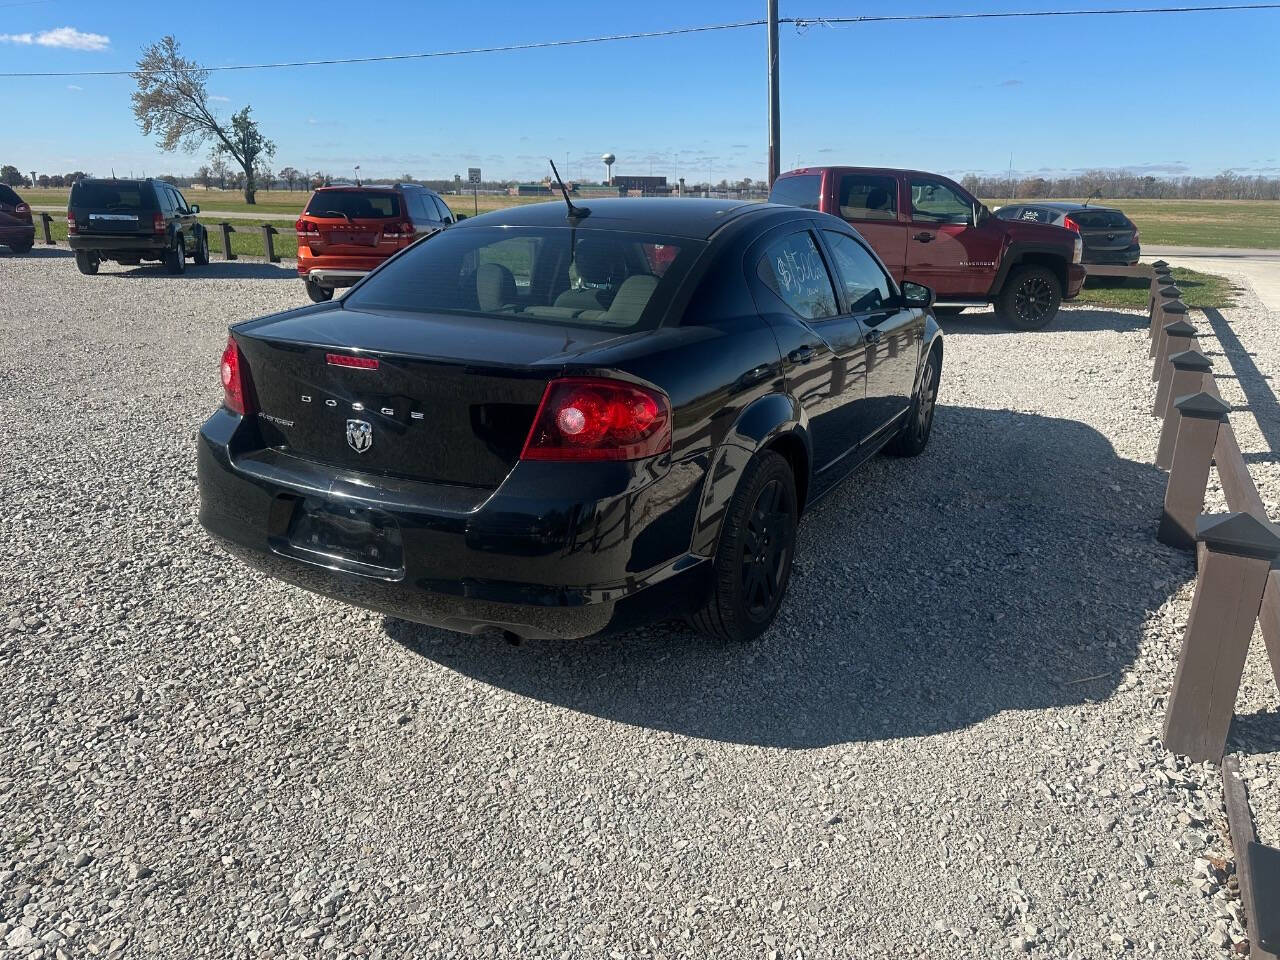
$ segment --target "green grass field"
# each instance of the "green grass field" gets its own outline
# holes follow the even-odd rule
[[[232,251],[239,256],[252,257],[265,257],[265,248],[258,225],[252,221],[238,221],[232,224],[236,230],[232,235]],[[275,252],[281,257],[291,259],[297,256],[296,235],[293,228],[293,219],[272,219],[268,220],[279,232],[274,239]],[[211,255],[214,259],[223,260],[222,235],[216,224],[206,223],[209,233]],[[56,219],[51,224],[51,235],[58,244],[65,245],[67,240],[66,220]],[[37,223],[37,245],[43,245],[43,238]]]
[[[1088,280],[1078,299],[1071,303],[1109,307],[1145,309],[1148,304],[1149,284],[1141,278],[1093,278]],[[1222,277],[1174,267],[1172,273],[1177,285],[1182,292],[1182,299],[1190,307],[1226,307],[1232,305],[1237,288],[1228,280]]]
[[[1280,201],[1131,200],[1095,201],[1099,204],[1121,208],[1139,228],[1142,245],[1165,245],[1280,249]],[[998,206],[1010,202],[1006,199],[985,200],[988,206]]]

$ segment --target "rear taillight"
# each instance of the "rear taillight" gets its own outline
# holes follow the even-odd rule
[[[157,234],[165,233],[166,223],[164,215],[159,212],[153,213],[153,232]]]
[[[1133,241],[1136,245],[1140,240],[1140,231],[1136,228],[1134,228],[1133,233]]]
[[[1078,234],[1080,230],[1078,223],[1068,216],[1063,219],[1063,227]]]
[[[18,203],[14,208],[14,213],[21,216],[25,216],[29,217],[31,213],[31,209],[29,205],[25,203]]]
[[[319,228],[317,224],[304,218],[299,218],[295,223],[295,230],[299,236],[319,236]]]
[[[1073,261],[1074,264],[1080,264],[1082,261],[1083,245],[1081,236],[1078,233],[1074,238]]]
[[[634,460],[668,452],[671,447],[671,409],[668,397],[659,391],[622,381],[599,378],[573,377],[553,380],[547,386],[521,455],[523,460],[576,461]]]
[[[74,235],[78,233],[78,228],[76,220],[73,213],[69,211],[67,215],[67,225],[68,235]]]
[[[387,224],[384,228],[384,236],[389,239],[399,239],[405,237],[411,237],[414,233],[414,227],[412,223],[408,222],[394,223]]]
[[[353,369],[377,370],[379,366],[378,358],[326,353],[326,364]]]
[[[247,404],[244,385],[248,375],[244,359],[233,338],[229,338],[221,359],[220,375],[224,391],[223,405],[232,412],[242,415],[246,414]]]

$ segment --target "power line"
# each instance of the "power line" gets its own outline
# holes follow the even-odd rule
[[[735,30],[766,25],[765,18],[742,21],[589,37],[379,56],[254,63],[203,67],[208,73],[419,60],[589,45],[629,40],[651,39],[693,34]],[[910,14],[827,17],[798,17],[780,18],[779,23],[789,23],[800,29],[818,25],[853,25],[867,23],[1118,15],[1165,14],[1240,11],[1280,10],[1280,2],[1225,4],[1046,11]],[[135,76],[141,71],[134,69],[88,71],[0,72],[0,78],[49,78]]]

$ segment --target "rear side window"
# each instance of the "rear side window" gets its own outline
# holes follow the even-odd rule
[[[845,174],[840,179],[838,193],[841,216],[847,219],[864,220],[897,220],[897,181],[892,177]]]
[[[1024,221],[1049,224],[1053,222],[1057,216],[1056,212],[1045,208],[1033,207],[1025,207],[1017,219]]]
[[[9,205],[16,205],[22,202],[18,195],[8,185],[0,184],[0,202]]]
[[[820,206],[821,176],[816,174],[805,174],[776,179],[769,198],[770,202],[818,210]]]
[[[307,215],[320,218],[333,217],[358,219],[395,218],[402,216],[402,209],[399,195],[393,192],[376,192],[364,190],[323,190],[313,194],[305,211]]]
[[[813,237],[808,231],[793,234],[772,244],[757,264],[757,274],[761,281],[797,315],[805,320],[819,320],[837,315],[836,295],[830,276]]]
[[[1116,210],[1096,210],[1080,209],[1069,214],[1081,229],[1127,229],[1131,226],[1124,214]]]
[[[155,190],[149,185],[133,182],[88,181],[81,180],[73,186],[70,198],[70,206],[89,208],[106,211],[156,210]]]
[[[453,222],[453,217],[451,211],[440,197],[435,195],[428,195],[430,201],[434,203],[439,212],[439,217],[442,222]]]
[[[866,250],[851,236],[824,230],[826,241],[833,255],[835,271],[844,288],[852,313],[874,310],[884,306],[891,300],[891,290],[887,276]]]

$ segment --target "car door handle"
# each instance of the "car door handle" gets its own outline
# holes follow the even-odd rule
[[[813,358],[813,349],[809,346],[805,345],[792,350],[788,355],[788,359],[792,362],[798,364],[808,364]]]
[[[934,238],[934,234],[929,232],[919,232],[913,236],[913,239],[919,242],[926,243],[931,242]]]

